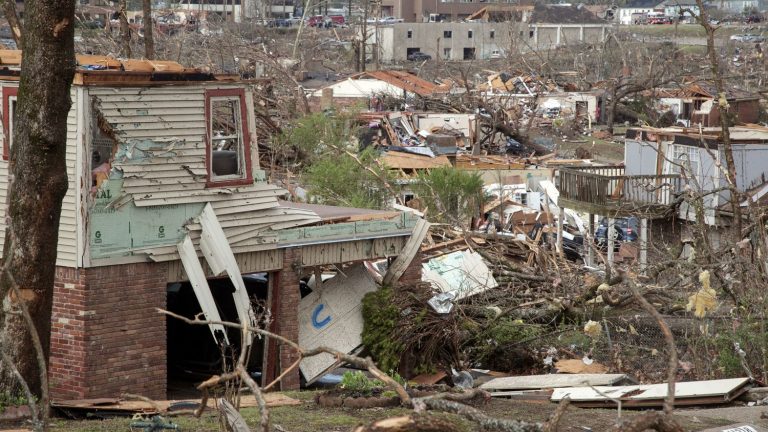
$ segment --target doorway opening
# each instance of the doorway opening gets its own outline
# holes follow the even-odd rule
[[[207,325],[192,325],[168,316],[166,324],[167,348],[168,396],[177,399],[201,396],[195,387],[198,383],[232,368],[241,350],[241,335],[238,329],[226,327],[226,340],[220,333],[216,339]],[[192,319],[196,317],[203,319],[202,309],[190,282],[176,282],[167,285],[167,310]],[[208,284],[219,314],[224,321],[239,322],[233,294],[234,288],[229,278],[208,279]],[[258,273],[242,276],[257,320],[263,325],[269,289],[268,273]],[[247,370],[258,383],[261,379],[264,353],[264,338],[253,338],[248,359]]]

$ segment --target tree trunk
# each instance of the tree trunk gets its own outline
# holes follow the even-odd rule
[[[616,107],[618,103],[618,100],[614,92],[612,92],[612,96],[609,102],[608,107],[609,107],[606,111],[606,123],[607,131],[612,135],[613,133],[615,117]]]
[[[71,105],[70,90],[75,68],[74,46],[74,0],[27,0],[25,4],[24,36],[22,42],[23,54],[12,148],[10,158],[11,183],[8,207],[8,223],[2,257],[9,267],[0,280],[0,295],[6,307],[17,305],[21,300],[26,304],[41,340],[42,348],[46,358],[49,352],[51,317],[59,221],[62,201],[68,186],[65,155],[66,145],[67,115]],[[7,312],[4,306],[0,311],[0,345],[11,357],[35,394],[42,395],[41,375],[36,360],[36,352],[23,318],[17,314]],[[0,391],[12,391],[18,387],[14,379],[8,375],[7,367],[0,370]],[[12,274],[19,289],[20,296],[14,295],[11,278],[6,275]]]
[[[144,34],[145,54],[145,58],[150,60],[154,59],[155,53],[154,47],[153,32],[152,9],[151,0],[143,0],[142,4],[143,6],[143,22]]]
[[[131,43],[131,38],[130,29],[126,13],[127,8],[126,5],[126,0],[119,0],[119,14],[120,30],[122,46],[121,49],[125,58],[132,58]]]
[[[742,239],[742,213],[741,209],[742,195],[736,184],[737,176],[730,135],[730,129],[731,121],[723,77],[719,64],[719,52],[714,45],[714,33],[716,29],[709,23],[709,17],[702,0],[695,0],[700,10],[699,21],[707,35],[707,51],[710,62],[710,66],[717,91],[717,106],[720,117],[722,149],[725,157],[727,174],[726,179],[730,193],[730,201],[733,213],[735,242]]]
[[[3,9],[5,16],[8,21],[12,36],[17,46],[17,47],[21,47],[21,26],[16,7],[16,0],[5,0],[3,7]]]

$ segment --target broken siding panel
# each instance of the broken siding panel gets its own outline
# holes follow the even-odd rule
[[[4,244],[6,225],[6,213],[8,201],[7,202],[8,190],[8,180],[9,168],[7,160],[0,160],[0,255],[1,255]]]
[[[165,192],[168,196],[177,197],[189,194],[189,190],[205,191],[205,178],[197,178],[206,174],[205,147],[206,122],[205,113],[205,89],[201,86],[177,87],[170,86],[146,88],[93,88],[89,94],[98,99],[101,112],[116,131],[122,144],[148,139],[153,141],[174,138],[171,158],[160,155],[146,159],[115,164],[119,168],[124,168],[126,174],[140,172],[142,180],[130,175],[126,176],[124,186],[126,193],[133,195],[137,202],[144,198],[151,198],[155,192]],[[164,172],[162,176],[151,176],[146,172],[156,170]],[[154,186],[147,182],[148,178],[155,179],[164,178]],[[177,201],[177,205],[189,201]],[[136,167],[133,171],[129,165]],[[172,204],[164,202],[156,204]]]
[[[78,205],[77,196],[77,189],[79,185],[77,179],[77,168],[78,164],[77,149],[77,130],[78,126],[77,117],[77,103],[72,103],[67,118],[67,138],[66,159],[68,182],[68,188],[62,203],[57,250],[57,266],[76,267],[78,263],[77,212]],[[71,97],[73,101],[77,101],[77,90],[73,87]]]
[[[287,194],[284,189],[262,182],[242,186],[207,188],[206,149],[205,86],[181,88],[93,88],[90,94],[97,98],[100,112],[117,132],[120,150],[113,164],[114,172],[122,172],[122,179],[111,178],[105,188],[110,190],[110,204],[102,202],[99,212],[93,212],[90,241],[92,257],[100,259],[143,254],[156,261],[178,260],[178,252],[169,241],[178,241],[178,235],[185,231],[198,250],[201,230],[200,224],[187,222],[198,217],[202,205],[210,202],[235,253],[276,249],[278,238],[274,230],[278,227],[294,227],[321,220],[314,212],[279,208],[277,197]],[[113,238],[109,242],[104,236],[109,226],[122,227],[118,220],[149,214],[156,215],[156,220],[146,222],[152,226],[152,236],[136,237],[131,228],[121,234],[109,233]],[[175,109],[173,102],[179,100],[184,104],[182,109]],[[258,161],[254,158],[253,170],[258,170]],[[165,238],[159,238],[160,228],[164,229]],[[252,124],[254,119],[248,118],[248,124]]]
[[[275,207],[277,207],[277,197],[284,195],[285,191],[276,187],[272,190],[256,190],[250,187],[245,190],[241,188],[235,189],[218,188],[197,192],[188,192],[183,196],[178,196],[178,192],[170,192],[156,193],[145,196],[135,196],[136,205],[141,207],[194,202],[203,203],[207,202],[235,200],[239,199],[266,196],[271,196],[275,198]]]

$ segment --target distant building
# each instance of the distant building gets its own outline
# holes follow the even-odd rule
[[[700,9],[695,0],[665,0],[656,6],[657,9],[663,9],[665,15],[669,17],[678,17],[687,21],[694,21],[696,16],[700,15]]]
[[[541,49],[549,49],[562,45],[578,43],[593,43],[603,41],[610,25],[606,23],[565,24],[549,23],[521,23],[517,22],[495,23],[471,22],[455,22],[451,23],[405,23],[369,28],[367,42],[381,62],[405,61],[412,53],[421,52],[427,54],[434,60],[466,60],[502,58],[514,51],[524,52]]]
[[[492,5],[513,10],[521,6],[531,7],[532,2],[525,0],[491,1],[470,0],[382,0],[382,15],[389,15],[401,18],[406,22],[428,22],[433,15],[433,21],[458,21],[468,17],[484,7]]]
[[[618,9],[619,23],[623,25],[640,24],[645,22],[645,18],[650,14],[657,14],[661,16],[673,18],[680,18],[684,20],[691,21],[701,12],[695,0],[633,0]]]
[[[713,1],[711,4],[721,10],[730,13],[739,14],[746,11],[761,10],[765,8],[765,5],[758,0],[722,0],[720,1]]]
[[[650,13],[656,11],[659,4],[659,0],[631,0],[621,7],[620,6],[618,13],[619,23],[623,25],[638,24],[639,22],[638,16]]]
[[[676,117],[677,122],[687,127],[698,125],[705,127],[715,127],[720,126],[720,114],[716,101],[717,90],[713,84],[693,82],[695,83],[685,83],[676,87],[655,89],[646,93],[646,97],[653,99],[656,107],[660,112],[671,111]],[[731,121],[742,123],[755,123],[759,122],[760,95],[730,87],[725,91],[726,97],[729,107],[729,111],[734,117]]]

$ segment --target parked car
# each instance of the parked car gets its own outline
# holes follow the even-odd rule
[[[403,22],[405,20],[392,16],[389,16],[381,18],[379,22],[383,24],[391,24]]]
[[[316,15],[310,17],[306,19],[306,25],[310,27],[316,27],[321,26],[324,21],[324,16],[322,15]]]
[[[430,55],[422,52],[413,52],[406,57],[410,61],[422,61],[431,60],[432,58]]]
[[[614,238],[614,249],[618,250],[620,243],[626,241],[628,242],[637,240],[638,236],[639,222],[636,217],[630,217],[628,218],[616,218],[614,221],[614,230],[613,234]],[[608,218],[602,218],[598,227],[595,233],[595,239],[597,244],[602,248],[607,247],[608,239]]]
[[[499,50],[493,50],[490,55],[489,58],[492,59],[500,59],[505,58],[503,51]]]
[[[738,42],[759,43],[765,42],[765,37],[761,35],[749,34],[735,34],[730,37],[730,40]]]
[[[387,17],[375,18],[370,18],[365,21],[369,24],[391,24],[403,22],[405,20],[391,16],[385,16]]]

